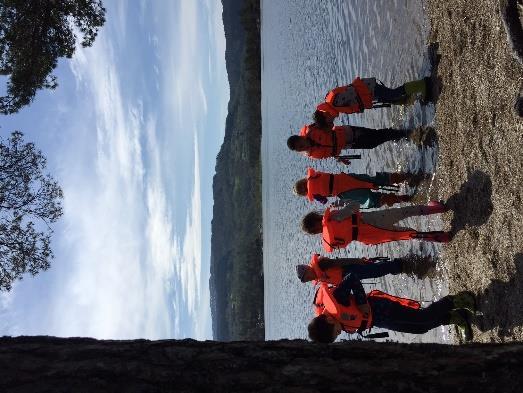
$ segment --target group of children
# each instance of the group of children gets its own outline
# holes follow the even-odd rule
[[[467,291],[444,297],[423,309],[418,301],[398,297],[376,290],[366,294],[361,283],[362,279],[377,278],[385,275],[411,272],[413,261],[409,258],[339,258],[331,259],[314,254],[309,265],[298,265],[295,270],[301,282],[312,282],[318,286],[313,303],[316,316],[308,325],[309,337],[315,342],[332,343],[342,331],[362,334],[373,326],[401,332],[420,334],[442,325],[455,324],[465,340],[472,340],[471,317],[476,311],[476,301],[473,294]],[[421,175],[402,173],[378,173],[374,176],[341,173],[335,174],[320,172],[308,167],[306,177],[296,182],[294,189],[296,194],[325,205],[332,196],[339,199],[321,212],[312,211],[302,218],[302,228],[307,234],[321,235],[323,248],[327,252],[346,247],[355,240],[369,246],[392,241],[419,240],[448,243],[451,239],[451,233],[442,231],[422,232],[395,225],[407,217],[447,212],[447,208],[442,201],[432,201],[426,204],[361,212],[360,208],[377,208],[410,201],[410,195],[398,195],[399,184],[406,182],[413,186],[423,179]],[[371,149],[387,141],[396,141],[411,136],[412,130],[378,129],[350,126],[335,126],[334,121],[340,114],[360,113],[367,109],[412,103],[419,98],[424,102],[429,99],[429,78],[408,82],[395,89],[388,88],[374,78],[356,78],[351,84],[331,90],[314,113],[314,123],[304,126],[298,135],[291,136],[287,141],[288,147],[313,159],[334,158],[348,165],[347,157],[339,154],[345,149]]]

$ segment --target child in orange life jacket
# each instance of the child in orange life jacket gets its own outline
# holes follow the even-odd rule
[[[333,196],[342,199],[349,199],[358,202],[362,208],[376,208],[385,205],[391,206],[396,203],[411,201],[411,197],[407,195],[397,195],[389,193],[375,192],[381,187],[393,186],[395,184],[411,179],[413,183],[420,175],[411,175],[404,173],[378,173],[374,176],[341,173],[337,174],[333,174],[316,171],[312,168],[308,168],[307,173],[307,178],[301,179],[296,182],[294,187],[294,191],[297,195],[306,196],[309,201],[318,201],[324,204],[328,202],[327,198]]]
[[[326,119],[331,119],[331,121],[341,113],[349,114],[354,113],[360,113],[367,109],[393,105],[404,105],[409,103],[413,103],[418,96],[424,101],[428,95],[428,87],[429,78],[406,83],[394,89],[388,88],[380,82],[376,82],[376,78],[362,78],[357,77],[350,85],[338,87],[328,92],[325,98],[325,102],[318,105],[317,111],[326,115]]]
[[[333,285],[339,285],[345,275],[352,273],[357,274],[361,280],[366,279],[383,277],[388,274],[396,275],[401,273],[414,274],[419,278],[423,278],[435,265],[432,258],[411,255],[403,258],[390,259],[381,257],[366,259],[368,258],[337,258],[333,259],[321,256],[318,254],[313,254],[309,265],[296,265],[296,272],[300,281],[304,283],[311,281],[315,284],[321,282]]]
[[[401,228],[395,227],[396,223],[408,217],[446,212],[448,210],[442,202],[431,201],[427,206],[411,206],[366,212],[360,212],[358,203],[351,201],[346,201],[344,209],[336,210],[327,207],[323,215],[314,211],[302,218],[302,229],[309,234],[322,234],[322,242],[324,249],[328,252],[345,247],[352,241],[358,241],[370,245],[393,241],[417,239],[438,242],[449,242],[451,237],[449,232],[419,232],[410,228]]]
[[[313,304],[317,316],[309,323],[308,330],[310,339],[317,342],[332,343],[342,331],[349,333],[361,333],[372,327],[377,327],[400,332],[415,334],[422,334],[438,326],[454,324],[461,330],[465,340],[471,340],[473,335],[470,321],[472,314],[476,312],[476,301],[474,295],[469,292],[462,292],[453,296],[447,296],[422,309],[419,302],[404,298],[397,297],[375,290],[366,295],[357,273],[348,273],[338,287],[330,287],[323,282],[316,293]]]
[[[372,129],[363,127],[349,126],[338,126],[328,125],[323,127],[315,123],[305,126],[301,129],[299,135],[294,135],[288,138],[287,145],[290,150],[300,152],[313,159],[319,159],[339,156],[342,150],[347,149],[372,149],[387,141],[397,141],[405,138],[409,135],[409,130],[388,129]]]

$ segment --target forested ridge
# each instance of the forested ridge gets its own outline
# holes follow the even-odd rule
[[[226,120],[224,141],[217,158],[213,187],[214,201],[212,227],[210,288],[214,338],[218,340],[249,340],[264,339],[263,304],[262,218],[260,145],[261,141],[261,98],[260,9],[259,0],[222,0],[224,25],[226,41],[226,64],[230,87],[230,98]]]

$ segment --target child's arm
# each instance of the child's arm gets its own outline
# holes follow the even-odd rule
[[[334,289],[333,295],[337,302],[345,306],[351,305],[350,304],[349,294],[353,293],[357,306],[362,305],[367,303],[366,295],[362,284],[358,277],[356,273],[348,273],[344,278],[335,290]]]
[[[334,220],[338,221],[342,221],[348,218],[354,214],[359,212],[359,203],[356,202],[351,200],[348,200],[342,203],[345,205],[342,209],[332,212],[331,216]]]
[[[333,267],[340,267],[352,265],[364,265],[369,263],[366,258],[334,258],[334,259],[323,257],[319,262],[319,266],[322,271],[326,270]]]

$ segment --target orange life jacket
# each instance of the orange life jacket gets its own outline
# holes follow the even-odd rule
[[[350,85],[346,86],[337,87],[326,94],[325,102],[317,106],[317,110],[329,113],[332,116],[338,116],[339,113],[344,113],[348,114],[355,113],[360,113],[364,111],[364,109],[369,109],[373,107],[373,92],[368,87],[363,80],[361,80],[358,76]],[[357,103],[353,104],[354,105],[340,107],[334,105],[334,100],[337,94],[346,92],[351,87],[355,88]]]
[[[358,331],[362,331],[368,329],[372,326],[372,310],[370,310],[369,314],[366,318],[356,305],[356,301],[353,295],[349,296],[350,306],[343,306],[336,301],[333,295],[334,287],[330,287],[325,283],[321,283],[313,301],[316,315],[327,314],[329,315],[341,323],[343,330],[349,333],[354,333]]]
[[[325,130],[318,127],[313,124],[302,127],[300,131],[299,135],[308,139],[313,143],[313,146],[308,149],[306,153],[309,157],[317,159],[332,157],[339,155],[342,149],[345,148],[346,142],[345,131],[342,126],[336,126],[331,129],[333,130]]]
[[[330,208],[327,208],[324,213],[322,222],[323,226],[322,237],[322,243],[324,248],[327,252],[331,252],[335,249],[346,247],[351,241],[357,239],[359,218],[360,218],[360,213],[353,214],[350,218],[340,221],[334,220],[331,216],[332,214]]]
[[[344,173],[332,174],[316,171],[311,168],[307,168],[307,197],[310,201],[314,201],[314,195],[324,196],[322,197],[336,196],[343,192],[356,189],[377,189],[378,187],[372,183],[358,179],[350,175]]]
[[[317,316],[326,313],[341,323],[343,328],[347,332],[352,333],[372,328],[373,312],[372,307],[366,320],[363,315],[356,305],[355,299],[353,295],[349,295],[350,305],[348,306],[340,305],[333,296],[334,287],[330,287],[325,283],[321,283],[315,295],[313,303],[315,313]],[[374,290],[367,294],[367,300],[372,299],[386,299],[398,303],[404,307],[417,310],[421,308],[420,302],[411,299],[394,296],[378,290]]]
[[[411,229],[403,230],[392,230],[380,228],[363,222],[359,212],[341,221],[333,220],[330,208],[327,208],[324,214],[322,222],[323,226],[322,237],[322,245],[327,252],[331,252],[335,249],[344,248],[352,241],[356,240],[368,245],[373,245],[391,241],[406,240],[411,240],[417,231]]]
[[[318,283],[323,282],[335,285],[337,285],[342,281],[343,275],[343,269],[339,266],[332,267],[325,270],[321,270],[319,266],[319,261],[321,260],[321,256],[318,254],[313,254],[309,265],[315,273],[317,278],[313,283],[315,286],[317,282]]]

